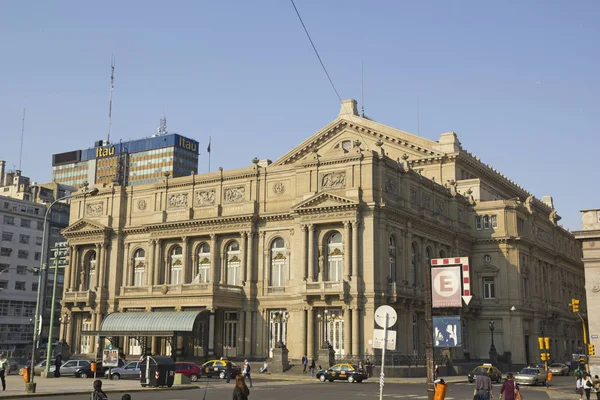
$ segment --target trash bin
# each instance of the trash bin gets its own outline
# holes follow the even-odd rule
[[[30,367],[27,366],[22,368],[22,372],[23,378],[25,383],[29,383],[30,381]]]
[[[173,385],[174,381],[176,367],[175,362],[171,357],[161,356],[147,356],[140,364],[140,382],[142,387],[150,386],[153,387],[165,386],[170,387]]]
[[[447,391],[448,385],[444,383],[440,382],[435,385],[435,389],[434,400],[444,400]]]

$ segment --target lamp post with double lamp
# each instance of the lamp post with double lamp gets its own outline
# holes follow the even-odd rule
[[[35,374],[34,370],[36,351],[36,345],[38,338],[38,322],[40,318],[41,312],[40,306],[41,302],[41,291],[42,287],[41,280],[42,271],[47,267],[44,263],[45,258],[45,250],[47,238],[47,223],[52,207],[59,202],[77,196],[95,195],[99,192],[99,188],[93,188],[83,193],[73,193],[67,196],[62,197],[55,200],[46,208],[43,224],[43,232],[41,248],[40,267],[40,272],[34,321],[33,344],[31,359],[30,381],[26,385],[26,393],[36,393],[36,383],[34,382]],[[55,269],[54,284],[48,341],[48,351],[46,363],[46,374],[49,373],[51,353],[51,343],[52,329],[55,306],[55,292],[57,277],[57,269]]]
[[[494,336],[495,324],[493,320],[489,320],[489,329],[491,333],[491,344],[489,352],[490,360],[493,364],[498,361],[497,360],[497,352],[494,343]]]

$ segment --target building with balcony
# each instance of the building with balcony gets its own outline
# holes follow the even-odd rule
[[[73,254],[66,276],[62,310],[72,317],[65,336],[76,352],[94,353],[96,334],[112,338],[127,354],[138,355],[144,351],[188,357],[268,357],[278,342],[286,344],[292,359],[316,356],[318,348],[329,342],[339,358],[373,354],[374,311],[384,303],[398,310],[396,354],[421,357],[425,351],[424,276],[432,258],[470,257],[472,302],[459,308],[437,310],[438,314],[462,316],[461,346],[451,349],[453,358],[488,358],[491,339],[489,320],[495,320],[495,344],[499,354],[521,364],[538,361],[537,336],[550,336],[555,360],[564,360],[583,344],[579,321],[568,308],[569,298],[585,287],[580,247],[568,230],[561,228],[550,197],[539,199],[465,150],[453,132],[442,134],[436,142],[360,117],[354,100],[345,101],[337,118],[276,161],[254,159],[247,168],[174,178],[167,176],[155,184],[126,187],[110,183],[102,184],[98,196],[73,200],[70,226],[63,231]],[[126,323],[128,314],[136,324]]]

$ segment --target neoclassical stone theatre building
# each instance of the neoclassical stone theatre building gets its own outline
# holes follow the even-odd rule
[[[570,233],[560,227],[550,196],[540,200],[462,148],[454,132],[443,133],[437,143],[358,116],[355,100],[346,100],[337,118],[276,161],[254,159],[248,168],[173,178],[167,176],[159,183],[126,187],[104,184],[97,196],[73,200],[70,226],[63,231],[71,247],[71,262],[65,276],[63,311],[71,315],[70,323],[63,325],[65,339],[77,353],[94,353],[96,334],[110,338],[130,356],[149,351],[186,358],[216,356],[265,358],[278,341],[286,344],[292,358],[313,357],[326,340],[340,356],[373,354],[374,309],[386,303],[398,311],[398,355],[424,355],[424,270],[433,257],[470,256],[473,299],[469,305],[442,312],[462,316],[462,346],[453,350],[453,357],[487,358],[491,340],[489,321],[495,321],[495,344],[501,358],[511,352],[513,364],[538,361],[537,336],[551,336],[553,360],[565,360],[583,344],[579,322],[568,309],[569,298],[585,290],[580,248]]]

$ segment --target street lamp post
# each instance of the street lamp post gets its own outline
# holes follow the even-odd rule
[[[489,352],[491,362],[493,363],[497,361],[497,352],[494,343],[494,336],[495,324],[493,320],[489,320],[489,329],[491,333],[491,344]]]
[[[66,330],[68,329],[67,327],[69,324],[71,320],[71,316],[70,314],[65,312],[65,314],[64,312],[60,318],[60,321],[63,326],[62,332],[63,330],[63,336],[62,341],[66,341]]]
[[[46,267],[44,263],[45,251],[47,236],[46,237],[47,227],[47,220],[53,206],[60,201],[68,199],[78,195],[77,192],[54,200],[46,209],[43,224],[43,232],[41,248],[40,267],[40,272],[37,296],[35,316],[34,321],[33,344],[33,349],[31,357],[30,374],[30,382],[26,383],[26,393],[36,393],[36,385],[34,381],[35,374],[34,372],[36,348],[36,344],[38,339],[38,323],[41,313],[40,307],[41,299],[41,291],[42,287],[41,280],[42,271],[44,271]],[[53,320],[53,315],[51,315],[51,324],[49,328],[49,336],[48,340],[49,348],[47,359],[46,372],[48,374],[50,366],[51,348],[51,332]],[[94,188],[83,193],[83,196],[89,195],[93,196],[99,192],[99,188]],[[54,307],[55,299],[53,296],[52,303],[52,307]],[[54,284],[56,284],[56,270],[55,272]]]

